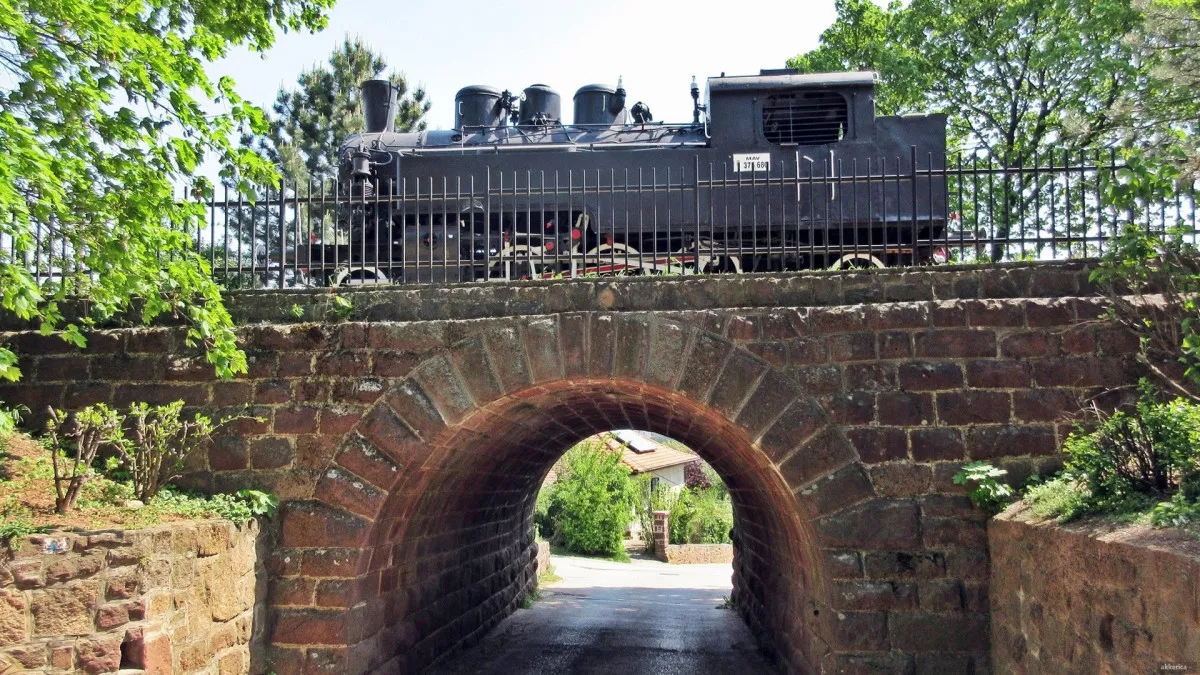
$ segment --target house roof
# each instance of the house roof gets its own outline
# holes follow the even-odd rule
[[[635,432],[623,431],[606,437],[605,442],[612,450],[621,452],[621,461],[631,469],[634,474],[650,472],[657,470],[698,461],[696,455],[669,448]]]

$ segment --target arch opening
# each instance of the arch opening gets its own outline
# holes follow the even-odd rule
[[[641,429],[680,440],[711,465],[727,484],[736,515],[732,601],[766,653],[791,661],[798,658],[814,666],[824,651],[819,616],[826,600],[820,550],[806,499],[795,494],[773,461],[744,429],[726,416],[679,393],[633,380],[565,381],[530,388],[477,409],[430,440],[418,470],[406,470],[389,493],[368,535],[369,562],[361,563],[356,601],[363,621],[348,642],[353,669],[414,672],[479,639],[513,610],[536,583],[535,505],[538,488],[555,461],[572,445],[594,434],[620,428]]]

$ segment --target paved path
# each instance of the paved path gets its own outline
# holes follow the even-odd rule
[[[536,674],[704,675],[717,674],[755,675],[774,672],[758,652],[750,632],[735,611],[715,608],[731,593],[730,565],[668,565],[649,559],[620,563],[555,555],[552,565],[563,580],[543,587],[542,597],[531,609],[519,610],[498,625],[482,642],[430,669],[431,674],[482,673],[511,675]]]

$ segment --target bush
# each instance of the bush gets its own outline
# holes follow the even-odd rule
[[[1094,407],[1090,412],[1095,426],[1090,432],[1080,427],[1064,443],[1066,458],[1064,472],[1049,481],[1029,487],[1023,499],[1039,517],[1054,517],[1064,522],[1083,515],[1098,514],[1121,518],[1129,516],[1148,517],[1150,522],[1159,527],[1172,526],[1195,530],[1200,518],[1200,406],[1181,398],[1165,402],[1157,401],[1153,387],[1143,380],[1139,399],[1134,408],[1107,414]]]
[[[670,509],[670,540],[672,544],[703,543],[730,543],[729,533],[733,526],[732,504],[724,490],[715,486],[707,489],[682,488],[675,497]]]
[[[1178,492],[1191,503],[1200,498],[1200,407],[1180,398],[1164,403],[1156,401],[1150,387],[1143,382],[1141,396],[1134,410],[1106,414],[1094,408],[1091,412],[1097,424],[1095,430],[1087,433],[1079,429],[1067,439],[1064,449],[1068,456],[1065,469],[1086,488],[1088,511],[1116,513],[1144,508],[1147,502],[1168,499]]]
[[[621,556],[623,552],[623,536],[631,521],[637,494],[628,468],[620,463],[620,454],[604,449],[600,443],[584,442],[567,451],[563,472],[558,481],[552,485],[546,498],[543,522],[551,524],[555,537],[570,551],[587,555]]]

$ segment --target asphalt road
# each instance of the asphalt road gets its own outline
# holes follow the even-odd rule
[[[439,663],[427,672],[439,674],[478,673],[513,675],[534,674],[641,674],[668,675],[721,674],[752,675],[775,672],[758,652],[750,632],[734,610],[717,608],[731,592],[730,565],[669,565],[648,559],[622,563],[555,555],[553,565],[562,581],[542,587],[542,597],[529,609],[519,610],[498,625],[482,642]]]

